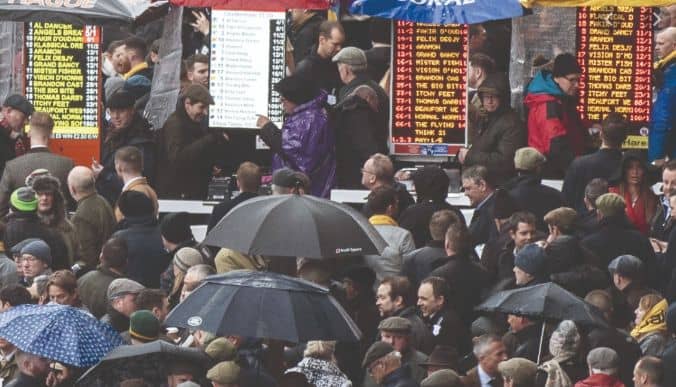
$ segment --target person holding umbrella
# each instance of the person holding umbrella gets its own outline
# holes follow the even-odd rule
[[[513,270],[517,287],[526,287],[546,282],[547,277],[546,273],[547,258],[545,250],[537,244],[529,244],[522,249],[516,254],[514,266]]]
[[[508,314],[507,321],[510,328],[508,332],[504,336],[503,340],[508,343],[512,343],[510,352],[513,357],[519,357],[528,359],[534,362],[539,361],[538,356],[540,351],[541,325],[531,318],[526,316],[514,314]]]

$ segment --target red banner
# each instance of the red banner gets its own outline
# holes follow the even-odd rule
[[[216,9],[233,10],[268,11],[284,11],[288,9],[327,9],[329,6],[329,0],[170,0],[171,4],[189,7],[210,7]]]

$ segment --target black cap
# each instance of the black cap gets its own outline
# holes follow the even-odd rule
[[[10,107],[20,111],[27,116],[29,116],[34,112],[34,108],[32,104],[27,100],[25,96],[18,94],[13,94],[6,98],[2,106]]]
[[[118,90],[110,97],[107,104],[107,108],[112,109],[126,109],[131,108],[134,106],[136,99],[132,93],[128,91],[124,90]]]

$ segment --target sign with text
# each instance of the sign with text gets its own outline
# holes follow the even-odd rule
[[[256,129],[257,114],[267,115],[271,121],[280,126],[283,119],[280,96],[272,87],[285,76],[285,12],[260,12],[212,10],[212,23],[210,77],[210,91],[214,98],[216,104],[210,107],[209,122],[210,127]]]
[[[99,123],[100,73],[99,69],[101,32],[99,27],[93,26],[80,27],[67,24],[32,22],[25,24],[24,49],[26,62],[25,94],[36,110],[49,113],[55,122],[53,137],[58,140],[96,140],[99,136]]]
[[[391,129],[392,153],[406,155],[445,156],[455,154],[458,148],[465,145],[467,137],[466,132],[466,88],[468,27],[464,25],[449,25],[443,26],[397,21],[394,25],[393,33],[392,60],[393,77],[392,82],[392,122]]]
[[[628,118],[634,127],[625,144],[627,148],[647,148],[647,129],[650,118],[652,98],[651,70],[653,61],[652,48],[653,32],[651,8],[615,7],[590,7],[577,9],[577,57],[584,70],[580,82],[580,99],[578,110],[584,119],[597,122],[602,120],[611,112],[617,112]]]

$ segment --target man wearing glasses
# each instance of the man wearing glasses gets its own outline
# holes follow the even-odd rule
[[[587,128],[576,109],[582,71],[576,59],[572,54],[566,53],[557,56],[554,60],[552,69],[541,69],[528,86],[524,102],[527,108],[528,146],[533,147],[547,157],[548,161],[544,169],[544,175],[548,177],[561,178],[574,158],[584,153],[588,135]]]

